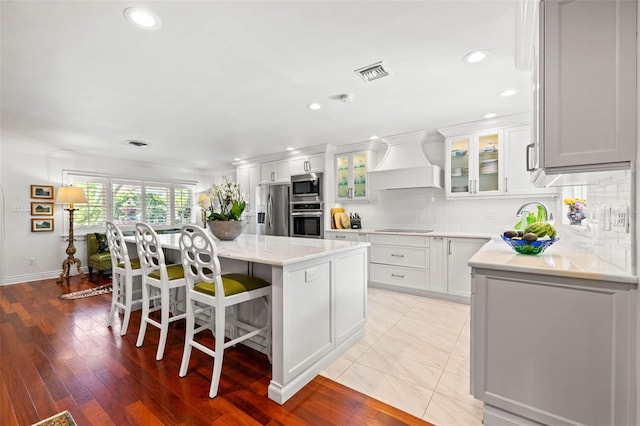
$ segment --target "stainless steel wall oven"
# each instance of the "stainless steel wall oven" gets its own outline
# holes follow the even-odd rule
[[[322,239],[324,236],[324,222],[323,203],[315,201],[313,202],[291,202],[291,211],[290,228],[292,237],[301,237]]]

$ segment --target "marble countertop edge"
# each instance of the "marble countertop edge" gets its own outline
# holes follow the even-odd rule
[[[632,284],[638,285],[638,276],[633,275],[612,265],[595,255],[585,250],[578,249],[562,242],[558,242],[554,246],[550,247],[541,255],[525,255],[516,253],[501,240],[494,238],[483,246],[468,262],[469,266],[477,268],[546,275]]]

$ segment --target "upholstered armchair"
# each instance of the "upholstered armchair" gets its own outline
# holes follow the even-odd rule
[[[89,275],[92,276],[93,269],[97,269],[101,274],[106,270],[111,270],[112,266],[111,262],[111,258],[105,233],[87,233],[87,245],[88,263],[87,261]]]

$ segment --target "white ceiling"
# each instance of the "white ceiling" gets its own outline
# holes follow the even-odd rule
[[[423,129],[430,132],[438,127],[480,119],[489,112],[506,115],[530,110],[530,74],[514,67],[516,6],[515,1],[389,1],[190,1],[123,2],[105,1],[1,1],[1,128],[47,143],[53,148],[120,157],[138,156],[144,160],[208,170],[229,169],[234,157],[247,158],[283,151],[288,146],[299,148],[328,143],[340,145],[364,141],[374,134],[382,136]],[[159,31],[138,30],[123,17],[123,9],[132,6],[148,7],[163,20]],[[353,70],[382,60],[394,74],[366,84]],[[464,64],[460,58],[473,49],[489,49],[491,56],[480,64]],[[150,142],[147,148],[133,148],[124,141],[132,139]],[[498,97],[499,91],[515,87],[520,92],[511,98]],[[352,103],[341,103],[336,97],[346,93],[355,95]],[[320,111],[310,111],[305,105],[316,100],[324,106]]]

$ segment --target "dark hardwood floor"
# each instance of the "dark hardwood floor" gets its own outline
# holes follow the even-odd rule
[[[127,335],[119,336],[121,315],[112,329],[106,326],[111,296],[106,294],[75,300],[60,300],[59,295],[110,282],[109,278],[95,275],[92,281],[72,277],[68,283],[58,285],[53,279],[0,287],[0,425],[29,425],[64,410],[69,410],[79,425],[122,425],[133,424],[156,425],[397,425],[430,425],[422,420],[323,377],[319,376],[282,406],[267,398],[267,387],[271,378],[270,365],[265,355],[240,345],[226,351],[218,397],[214,399],[207,398],[213,360],[197,350],[193,351],[188,375],[184,379],[178,376],[184,337],[184,322],[179,322],[171,325],[163,361],[154,361],[159,332],[155,327],[148,327],[143,348],[136,348],[135,344],[140,320],[140,311],[132,315]]]

